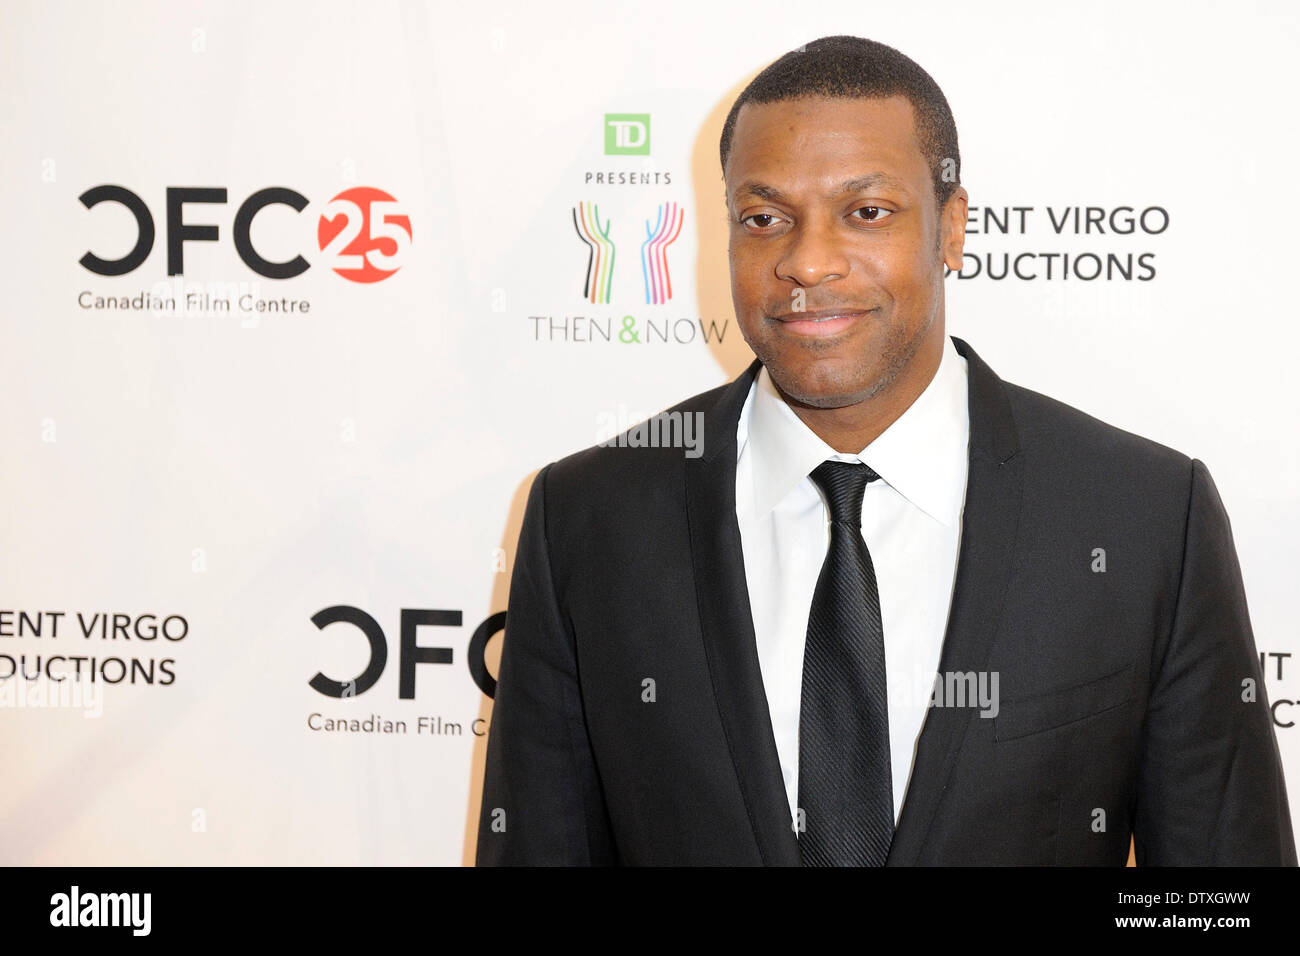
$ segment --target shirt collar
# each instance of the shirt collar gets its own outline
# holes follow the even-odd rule
[[[909,502],[944,525],[953,526],[960,520],[967,478],[969,429],[967,363],[947,335],[937,373],[918,398],[888,428],[857,455],[837,453],[802,422],[777,391],[765,367],[759,370],[739,419],[737,431],[737,460],[748,451],[752,458],[754,518],[764,517],[822,462],[829,459],[864,462]]]

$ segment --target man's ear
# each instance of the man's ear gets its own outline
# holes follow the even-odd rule
[[[962,256],[964,248],[965,232],[968,215],[968,193],[964,188],[958,185],[944,206],[939,218],[939,240],[941,257],[949,269],[957,273],[962,267]]]

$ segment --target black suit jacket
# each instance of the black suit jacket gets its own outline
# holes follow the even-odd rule
[[[1125,864],[1132,832],[1139,864],[1296,864],[1296,855],[1282,770],[1227,515],[1205,464],[999,378],[964,341],[952,340],[969,365],[969,473],[954,591],[939,672],[998,672],[999,710],[985,718],[976,707],[932,707],[927,713],[888,864]],[[490,730],[478,841],[478,864],[799,864],[799,856],[761,678],[735,511],[736,424],[758,361],[736,380],[673,407],[705,415],[703,456],[688,458],[681,448],[593,447],[543,467],[531,487],[513,571],[499,678]]]

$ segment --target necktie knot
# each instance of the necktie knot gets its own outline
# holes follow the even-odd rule
[[[810,476],[822,491],[829,505],[832,523],[847,523],[857,527],[861,524],[862,505],[866,485],[880,476],[865,464],[827,460],[817,467]]]

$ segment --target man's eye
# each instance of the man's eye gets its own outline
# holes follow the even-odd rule
[[[875,207],[870,206],[866,207],[862,207],[854,211],[854,214],[861,212],[869,213],[868,217],[862,217],[864,221],[879,221],[891,215],[892,211],[879,207]]]
[[[778,218],[772,214],[754,214],[741,220],[742,225],[743,224],[752,220],[767,220],[767,221],[754,223],[757,228],[765,228]]]

